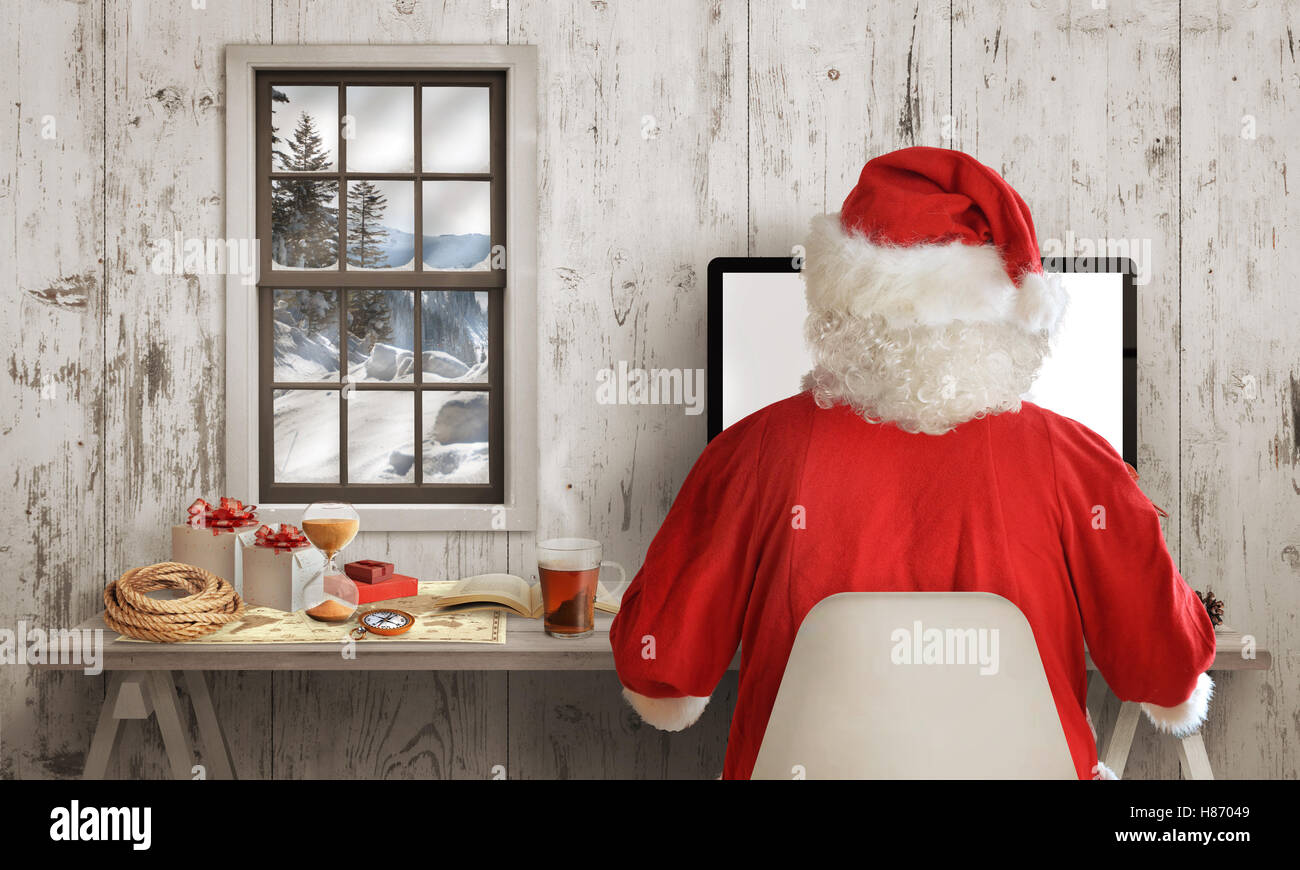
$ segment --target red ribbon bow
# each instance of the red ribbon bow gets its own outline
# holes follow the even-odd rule
[[[198,498],[187,509],[189,525],[198,528],[211,528],[214,535],[218,535],[223,531],[232,531],[245,526],[255,525],[258,521],[255,517],[256,505],[245,505],[237,499],[221,497],[220,506],[215,508],[203,498]]]
[[[278,532],[267,525],[262,525],[255,533],[255,545],[264,547],[273,548],[277,555],[282,552],[290,552],[295,549],[308,545],[308,541],[304,534],[294,525],[281,523]]]

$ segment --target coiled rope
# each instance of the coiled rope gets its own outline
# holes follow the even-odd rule
[[[186,641],[206,635],[239,618],[244,610],[244,602],[227,581],[199,567],[173,562],[164,562],[129,570],[104,590],[103,597],[106,609],[104,620],[108,627],[121,634],[140,639],[162,642]],[[168,600],[151,598],[146,593],[160,590],[175,590],[190,593],[186,597]]]

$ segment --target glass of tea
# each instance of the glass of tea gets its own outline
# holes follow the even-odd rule
[[[322,622],[341,622],[350,618],[358,606],[359,594],[354,581],[338,568],[335,557],[356,537],[359,530],[359,515],[352,505],[341,501],[321,501],[309,505],[304,514],[301,525],[304,536],[326,556],[327,563],[321,574],[310,583],[305,593],[307,616]]]
[[[540,542],[537,546],[538,567],[542,593],[545,631],[554,638],[579,638],[589,636],[594,631],[594,609],[601,567],[609,567],[618,571],[621,585],[626,579],[626,573],[620,563],[602,560],[601,542],[582,538],[557,538]]]

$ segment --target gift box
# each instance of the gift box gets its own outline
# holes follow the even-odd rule
[[[399,598],[410,597],[418,595],[418,582],[416,578],[398,574],[394,574],[387,579],[373,583],[354,583],[358,593],[358,604],[362,605]]]
[[[356,582],[371,584],[384,581],[393,575],[394,571],[393,563],[374,560],[360,560],[345,564],[344,569],[345,574]]]
[[[263,525],[253,535],[253,541],[242,550],[243,598],[249,604],[269,607],[284,611],[296,611],[307,607],[306,594],[311,582],[322,575],[326,562],[324,554],[312,547],[300,530],[291,525],[281,524],[277,530]]]
[[[239,500],[223,497],[216,508],[200,497],[189,508],[187,521],[172,527],[171,560],[204,569],[229,582],[239,594],[243,594],[242,550],[253,543],[256,505],[245,506]]]

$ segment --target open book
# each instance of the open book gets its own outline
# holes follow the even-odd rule
[[[475,610],[504,610],[529,618],[537,618],[543,615],[543,604],[540,584],[530,584],[522,578],[515,575],[498,573],[477,575],[464,578],[435,601],[438,612],[459,612]],[[620,603],[611,596],[602,584],[598,584],[595,609],[610,613],[618,613]]]

